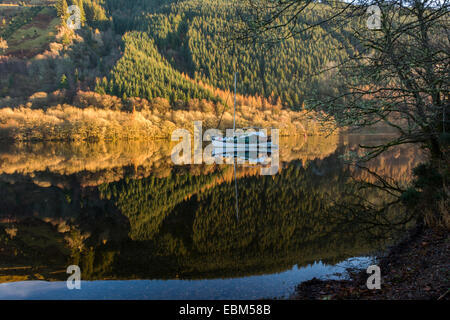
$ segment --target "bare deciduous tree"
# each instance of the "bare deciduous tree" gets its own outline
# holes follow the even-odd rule
[[[246,7],[241,13],[241,22],[235,30],[236,39],[247,41],[259,41],[269,43],[276,43],[318,26],[327,24],[337,28],[344,26],[351,26],[355,38],[361,44],[361,50],[352,56],[344,63],[336,67],[334,75],[342,81],[338,95],[326,96],[322,93],[309,105],[325,110],[344,126],[361,127],[382,123],[394,128],[399,134],[395,140],[373,149],[370,155],[375,155],[394,145],[405,143],[422,143],[431,153],[432,157],[441,158],[444,151],[441,143],[442,135],[449,131],[449,112],[450,29],[449,0],[396,0],[392,1],[376,0],[343,2],[327,1],[320,18],[306,25],[297,23],[301,14],[307,9],[319,5],[315,0],[246,0]],[[380,27],[373,29],[368,28],[366,21],[371,18],[366,10],[372,6],[379,8]]]
[[[308,0],[245,0],[246,6],[240,13],[240,20],[234,29],[234,38],[241,41],[275,43],[322,25],[332,28],[346,27],[352,29],[352,35],[358,44],[358,50],[343,63],[325,71],[339,80],[339,90],[332,94],[319,91],[309,103],[310,107],[326,111],[326,117],[333,117],[343,126],[361,128],[382,124],[395,130],[397,135],[385,143],[375,146],[365,146],[368,150],[365,158],[370,159],[394,146],[407,143],[419,144],[429,151],[430,165],[442,173],[448,176],[448,145],[450,125],[450,27],[449,0],[366,0],[346,2],[328,1],[320,4],[316,1]],[[308,8],[321,5],[322,16],[305,25],[299,18]],[[443,185],[439,186],[440,190],[447,190],[444,177]],[[369,21],[375,18],[379,21]]]

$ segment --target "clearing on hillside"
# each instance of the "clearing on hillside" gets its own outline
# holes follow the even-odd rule
[[[56,29],[60,21],[56,14],[56,10],[51,7],[0,7],[0,36],[4,38],[7,42],[9,47],[5,55],[30,58],[42,52],[48,48],[49,43],[53,41],[57,32]]]

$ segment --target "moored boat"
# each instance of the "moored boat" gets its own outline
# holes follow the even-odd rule
[[[278,148],[279,147],[271,142],[271,137],[266,135],[263,131],[255,131],[253,127],[248,132],[244,132],[243,133],[241,129],[240,132],[236,132],[236,123],[235,119],[236,115],[236,93],[237,73],[235,73],[235,90],[234,107],[233,128],[233,132],[232,136],[228,136],[224,137],[220,136],[215,136],[211,137],[213,147],[225,150],[229,153],[235,151],[270,151],[270,149]]]

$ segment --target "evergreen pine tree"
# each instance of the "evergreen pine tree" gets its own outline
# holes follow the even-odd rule
[[[68,5],[66,0],[57,0],[56,5],[57,15],[62,18],[60,19],[66,20],[64,19],[68,17],[67,9],[68,11]]]

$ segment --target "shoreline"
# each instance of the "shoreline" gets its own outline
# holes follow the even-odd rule
[[[202,103],[207,103],[199,101],[196,105],[183,109],[168,109],[163,112],[151,107],[138,111],[125,111],[105,109],[92,107],[82,108],[65,104],[43,109],[35,109],[27,107],[13,108],[0,108],[0,141],[9,141],[13,142],[26,141],[102,141],[170,139],[175,129],[183,129],[194,132],[194,121],[200,121],[204,130],[211,129],[232,128],[234,119],[230,113],[225,113],[222,123],[217,123],[217,116],[212,108],[201,110]],[[252,112],[236,113],[238,120],[235,126],[242,127],[279,128],[279,136],[326,135],[329,129],[326,125],[317,125],[305,113],[284,109],[269,116],[262,110],[245,107]]]
[[[322,280],[315,278],[297,285],[296,291],[289,299],[296,300],[426,300],[450,300],[450,239],[448,231],[444,229],[431,229],[418,226],[411,230],[405,238],[393,246],[387,249],[384,254],[379,255],[376,259],[381,270],[381,290],[367,290],[366,281],[369,276],[365,269],[347,270],[350,280]]]

